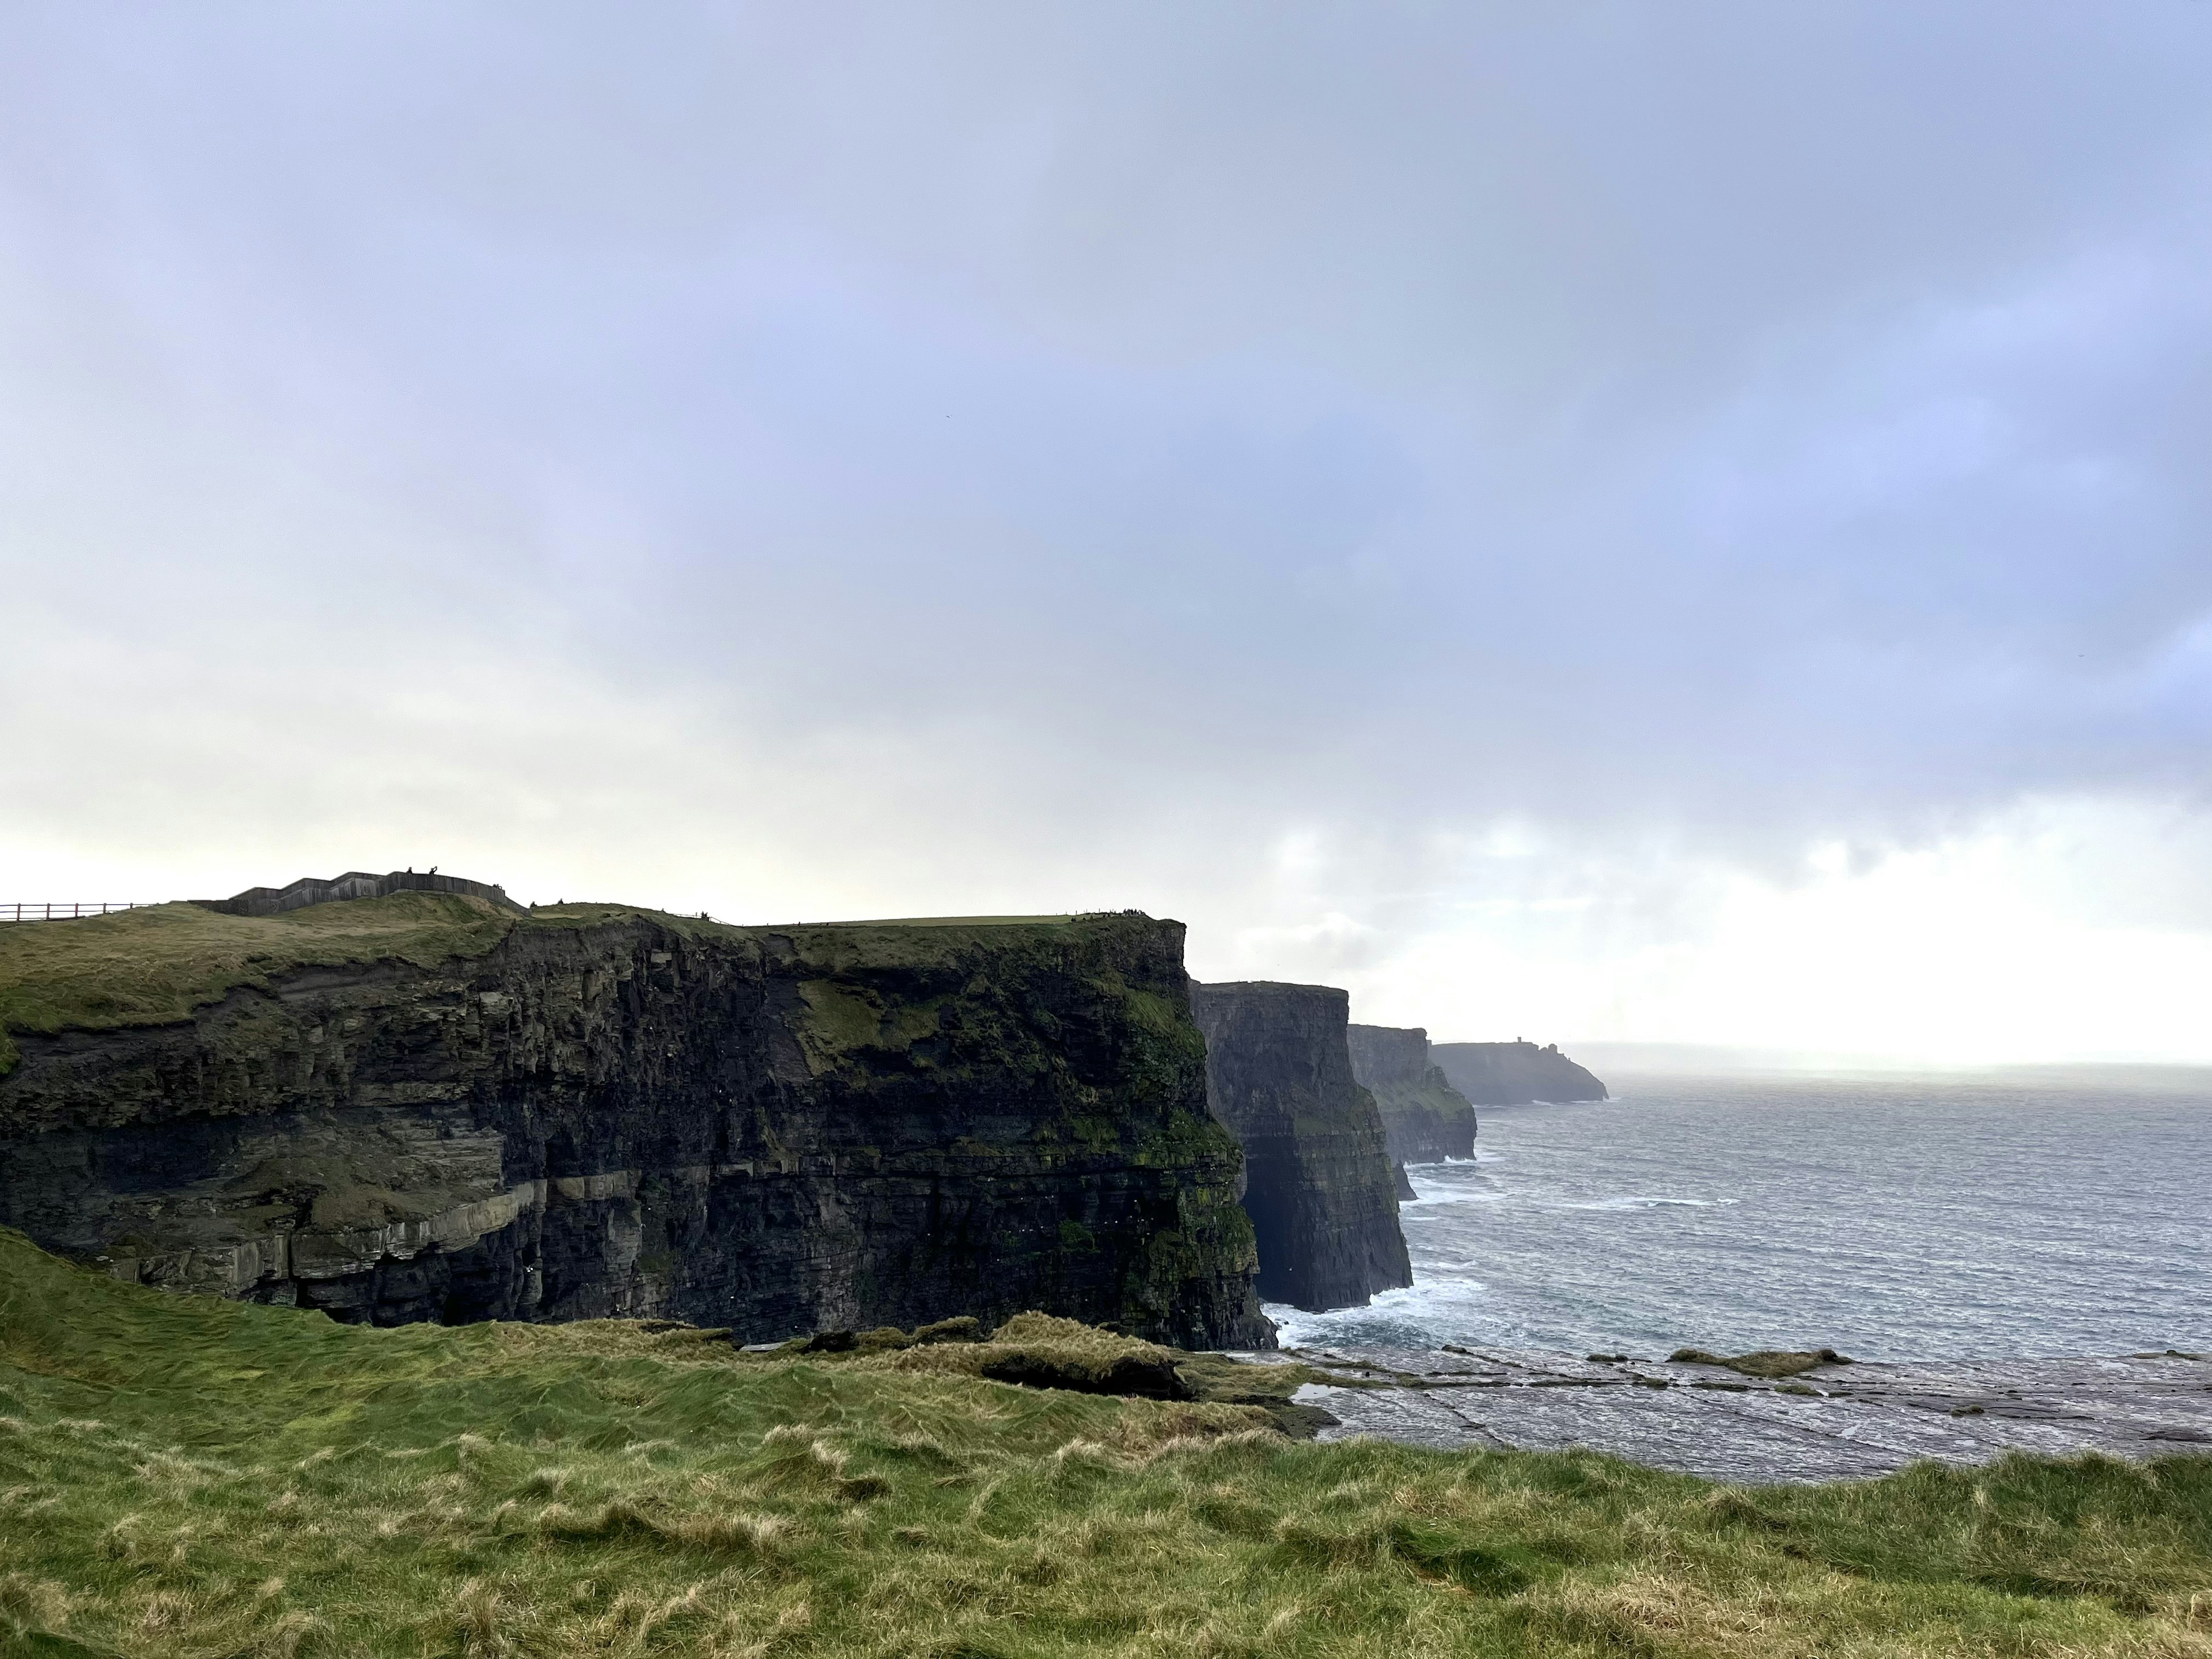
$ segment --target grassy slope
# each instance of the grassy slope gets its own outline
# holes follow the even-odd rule
[[[1977,1472],[1923,1468],[1867,1486],[1748,1492],[1649,1473],[1591,1455],[1443,1454],[1378,1444],[1310,1445],[1256,1430],[1244,1408],[1124,1401],[894,1370],[896,1356],[744,1357],[696,1334],[624,1326],[352,1328],[287,1310],[167,1296],[86,1275],[0,1232],[0,1650],[16,1654],[2212,1654],[2212,1460],[2012,1462]]]
[[[271,976],[299,967],[396,958],[429,968],[451,958],[482,956],[503,939],[519,919],[480,898],[410,892],[378,899],[328,903],[267,918],[239,917],[179,902],[65,922],[16,923],[0,929],[0,1075],[13,1068],[18,1054],[7,1033],[105,1029],[177,1021],[239,985],[264,985]]]

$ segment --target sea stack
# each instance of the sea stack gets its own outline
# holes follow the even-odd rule
[[[1212,1110],[1244,1148],[1247,1176],[1243,1203],[1258,1240],[1260,1292],[1264,1298],[1311,1310],[1365,1305],[1377,1291],[1408,1285],[1412,1279],[1387,1138],[1375,1099],[1353,1077],[1348,1043],[1348,995],[1340,988],[1261,981],[1190,986],[1191,1011],[1206,1038],[1208,1097]]]
[[[1599,1101],[1609,1098],[1605,1085],[1589,1072],[1561,1054],[1555,1043],[1540,1048],[1533,1043],[1518,1040],[1513,1042],[1461,1042],[1432,1044],[1431,1055],[1452,1085],[1478,1106]]]
[[[1392,1028],[1354,1024],[1348,1027],[1350,1058],[1356,1079],[1374,1095],[1386,1130],[1389,1158],[1395,1164],[1430,1164],[1472,1157],[1478,1127],[1474,1107],[1432,1061],[1426,1030],[1420,1028]]]

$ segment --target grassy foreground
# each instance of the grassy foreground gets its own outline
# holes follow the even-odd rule
[[[0,1653],[30,1655],[1628,1655],[1952,1654],[2212,1656],[2212,1459],[2012,1461],[1980,1471],[1921,1468],[1876,1483],[1750,1491],[1655,1474],[1594,1455],[1452,1454],[1284,1439],[1253,1406],[1121,1400],[990,1382],[938,1348],[747,1357],[696,1331],[630,1324],[368,1330],[282,1310],[178,1297],[94,1278],[0,1231]]]

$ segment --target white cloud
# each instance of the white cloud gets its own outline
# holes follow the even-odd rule
[[[1488,909],[1456,931],[1437,927],[1370,944],[1353,978],[1355,1018],[1429,1026],[1436,1037],[1491,1040],[1522,1033],[1607,1042],[1680,1042],[1957,1063],[2131,1059],[2212,1062],[2212,1024],[2203,1014],[2212,963],[2212,823],[2165,805],[2092,799],[2028,802],[1960,835],[1869,856],[1832,842],[1809,848],[1799,879],[1782,883],[1720,866],[1620,872],[1607,884],[1610,918],[1524,903],[1505,916]],[[1700,914],[1640,917],[1622,900],[1643,884],[1705,896]]]

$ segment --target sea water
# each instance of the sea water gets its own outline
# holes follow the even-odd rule
[[[1632,1077],[1611,1079],[1617,1097],[1602,1103],[1483,1110],[1475,1159],[1410,1170],[1417,1198],[1401,1207],[1416,1282],[1364,1308],[1316,1315],[1272,1305],[1285,1345],[1445,1344],[1661,1356],[1686,1345],[1718,1351],[1831,1346],[1866,1359],[2114,1355],[2148,1350],[2212,1350],[2212,1073],[2112,1073],[2086,1080]]]

